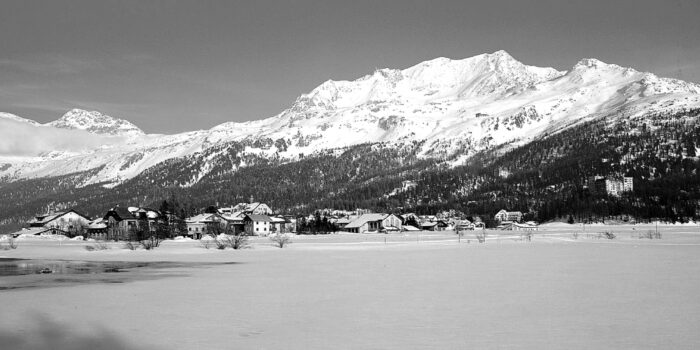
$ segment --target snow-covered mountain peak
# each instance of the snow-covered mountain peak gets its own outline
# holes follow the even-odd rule
[[[595,71],[617,73],[629,76],[640,73],[636,70],[631,68],[619,66],[620,65],[606,63],[597,59],[593,58],[585,58],[576,63],[572,69],[572,72],[580,72]]]
[[[80,109],[72,109],[57,120],[46,124],[46,125],[58,128],[84,130],[92,133],[114,135],[144,135],[143,131],[129,121],[105,115],[97,111],[88,111]]]
[[[405,69],[377,69],[355,80],[328,80],[301,96],[287,109],[272,118],[237,123],[229,122],[204,130],[174,135],[148,135],[118,140],[91,150],[51,148],[61,152],[47,153],[30,160],[6,160],[7,165],[0,173],[0,178],[13,179],[70,174],[91,169],[102,169],[84,183],[119,183],[169,159],[188,157],[187,161],[196,171],[186,181],[186,185],[194,184],[219,164],[235,159],[245,159],[231,167],[230,172],[253,163],[248,161],[260,157],[286,162],[321,151],[343,148],[363,143],[385,143],[394,146],[421,141],[420,156],[465,159],[476,152],[496,146],[516,146],[602,116],[626,117],[686,108],[700,108],[700,86],[674,79],[668,79],[593,59],[580,60],[569,72],[523,64],[503,50],[457,60],[442,57],[420,63]],[[103,134],[143,134],[134,124],[94,112],[74,110],[47,126],[86,130]],[[57,132],[50,127],[42,128],[46,132]],[[100,142],[108,138],[94,137]]]

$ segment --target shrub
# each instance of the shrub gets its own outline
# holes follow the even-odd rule
[[[7,245],[0,243],[0,250],[4,250],[17,249],[18,245],[18,244],[15,238],[10,236],[8,239]]]
[[[222,250],[226,249],[229,245],[226,238],[217,237],[219,238],[213,238],[213,242],[217,249]]]
[[[243,249],[250,248],[250,246],[247,235],[241,233],[233,235],[228,235],[222,240],[225,240],[226,244],[233,249]]]
[[[288,234],[276,233],[278,234],[274,234],[270,235],[270,240],[274,242],[276,246],[280,248],[284,248],[287,244],[291,243],[291,236]]]
[[[97,241],[93,243],[84,247],[86,249],[84,250],[90,251],[105,250],[109,249],[109,247],[106,242],[102,241]]]
[[[483,230],[476,233],[475,232],[475,236],[478,242],[481,243],[485,243],[487,235],[487,234],[485,230]]]
[[[212,239],[208,236],[206,236],[201,239],[200,240],[200,245],[206,249],[210,249],[213,245],[213,239]]]
[[[136,250],[138,248],[139,244],[135,243],[137,242],[127,241],[124,245],[125,248],[131,250]]]
[[[160,245],[161,241],[153,236],[148,239],[141,241],[140,244],[144,249],[148,250],[152,250],[156,248]]]

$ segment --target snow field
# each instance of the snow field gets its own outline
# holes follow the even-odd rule
[[[545,225],[529,243],[503,238],[485,243],[457,243],[453,233],[423,233],[424,242],[411,235],[385,245],[382,238],[393,235],[342,235],[295,237],[294,243],[283,249],[274,248],[262,239],[254,240],[254,248],[242,251],[205,249],[193,242],[167,242],[155,251],[128,251],[116,247],[106,251],[85,252],[82,242],[24,242],[14,251],[0,252],[0,257],[90,260],[233,262],[225,265],[177,268],[186,276],[113,284],[81,284],[63,287],[0,291],[4,303],[0,326],[0,341],[17,334],[28,337],[55,329],[72,338],[99,337],[127,349],[418,349],[478,348],[483,349],[693,349],[700,343],[700,301],[696,294],[700,270],[700,234],[695,226],[663,226],[662,240],[631,239],[621,232],[618,240],[578,239],[573,242],[557,239],[570,236],[569,225]],[[603,226],[595,228],[622,232],[623,226]]]

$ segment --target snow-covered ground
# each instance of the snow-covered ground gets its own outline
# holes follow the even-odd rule
[[[660,226],[662,240],[638,239],[636,233],[657,228],[653,225],[585,227],[560,224],[543,226],[530,243],[516,236],[492,231],[486,244],[478,244],[470,232],[459,243],[453,232],[376,235],[341,234],[326,236],[294,237],[294,243],[283,249],[274,248],[263,238],[253,240],[253,249],[240,251],[207,249],[192,241],[171,241],[154,251],[128,251],[115,246],[106,251],[86,251],[82,241],[21,240],[17,249],[0,251],[0,258],[60,259],[102,261],[159,261],[235,263],[165,269],[175,277],[119,283],[94,283],[44,288],[1,290],[2,312],[0,319],[0,347],[70,349],[82,348],[125,349],[464,349],[695,349],[700,342],[700,300],[697,296],[700,272],[700,229],[696,225]],[[615,240],[596,239],[596,232],[615,231]],[[1,277],[0,288],[14,279]]]

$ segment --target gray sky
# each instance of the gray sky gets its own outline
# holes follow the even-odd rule
[[[148,132],[168,133],[207,128],[228,121],[242,121],[271,117],[292,104],[296,97],[309,91],[327,79],[353,80],[380,68],[403,68],[440,56],[458,59],[503,49],[525,64],[569,69],[581,58],[594,57],[603,61],[689,81],[700,83],[700,0],[575,1],[545,0],[367,1],[143,1],[19,0],[1,2],[0,22],[0,110],[43,122],[54,120],[73,107],[92,109],[130,120]]]

